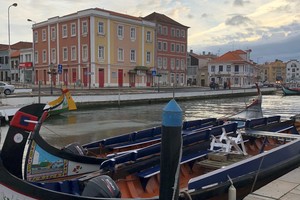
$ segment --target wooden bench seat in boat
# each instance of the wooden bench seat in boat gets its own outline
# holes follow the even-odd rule
[[[300,135],[294,134],[290,134],[274,132],[265,131],[255,130],[244,130],[246,131],[241,133],[244,135],[246,135],[248,136],[260,138],[263,137],[269,138],[273,138],[281,140],[290,141],[297,139],[300,139]]]
[[[103,146],[110,149],[115,149],[113,150],[129,147],[133,145],[141,145],[146,143],[153,142],[161,140],[161,127],[155,127],[151,130],[148,129],[135,132],[127,136],[125,135],[117,137],[115,137],[104,140],[101,144]],[[208,119],[195,120],[191,121],[187,121],[183,123],[182,134],[190,134],[193,132],[197,132],[201,130],[201,129],[205,129],[210,127],[214,124],[216,124],[216,118],[206,118]]]
[[[221,135],[225,129],[227,133],[236,133],[237,129],[237,123],[229,123],[231,124],[222,125],[208,129],[209,130],[203,130],[202,132],[194,134],[183,136],[183,145],[186,146],[196,141],[200,141],[204,139],[208,139],[212,135]],[[180,164],[182,164],[198,159],[207,155],[212,150],[201,150],[190,154],[184,155],[182,157]],[[161,166],[157,165],[155,166],[147,169],[142,171],[143,172],[138,173],[139,178],[149,178],[154,175],[158,174],[160,171],[160,167]]]
[[[280,122],[280,116],[272,116],[270,117],[266,117],[254,119],[250,119],[246,121],[245,126],[245,128],[249,128],[252,129],[257,128],[268,125],[269,124],[277,123]]]

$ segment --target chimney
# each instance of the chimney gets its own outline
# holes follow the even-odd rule
[[[205,55],[205,51],[203,51],[203,55]]]
[[[193,50],[191,48],[190,53],[193,53]]]

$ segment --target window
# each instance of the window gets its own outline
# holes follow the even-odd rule
[[[130,60],[131,62],[135,62],[136,60],[136,51],[135,50],[131,50],[130,53]]]
[[[167,42],[163,42],[163,51],[167,51]]]
[[[211,72],[215,72],[215,66],[211,66]]]
[[[180,45],[178,44],[176,44],[176,52],[179,53],[180,51]]]
[[[46,41],[46,29],[42,29],[42,41]]]
[[[184,53],[185,51],[185,45],[182,44],[181,47],[181,52]]]
[[[161,51],[162,49],[162,45],[160,41],[158,41],[158,50]]]
[[[98,22],[98,34],[104,35],[104,23],[102,22]]]
[[[68,59],[68,48],[67,47],[63,47],[63,61],[67,61]]]
[[[180,30],[178,29],[176,29],[176,37],[180,37]]]
[[[83,21],[82,24],[82,34],[85,35],[88,33],[88,26],[87,21]]]
[[[146,40],[147,42],[151,42],[151,33],[152,32],[148,31],[146,33]]]
[[[239,65],[235,65],[235,73],[238,73],[239,71]]]
[[[167,69],[167,58],[165,56],[163,59],[163,68],[166,69]]]
[[[223,72],[223,65],[219,65],[219,72]]]
[[[43,63],[46,63],[47,59],[46,50],[43,50],[42,53],[42,59]]]
[[[56,38],[56,31],[55,27],[51,27],[51,40],[55,40]]]
[[[171,36],[174,37],[175,37],[175,29],[173,28],[171,28]]]
[[[135,27],[131,27],[130,30],[130,36],[131,40],[135,40],[136,38],[136,28]]]
[[[185,68],[185,60],[183,59],[181,59],[181,70],[184,70]]]
[[[180,68],[180,60],[178,59],[176,59],[176,70],[179,70]]]
[[[175,59],[173,58],[171,58],[171,69],[174,70],[175,68]]]
[[[87,61],[88,59],[88,46],[87,45],[83,45],[82,48],[82,59],[83,61]]]
[[[71,36],[76,36],[76,25],[77,24],[73,23],[71,25]]]
[[[71,46],[71,60],[73,61],[77,59],[76,46]]]
[[[103,60],[104,60],[104,46],[99,46],[98,49],[98,59]]]
[[[149,63],[147,64],[151,63],[151,52],[146,52],[146,63]]]
[[[185,30],[181,30],[181,37],[183,37],[184,39],[185,35]]]
[[[67,32],[67,25],[63,25],[62,28],[62,38],[66,38],[68,33]]]
[[[124,50],[121,48],[119,48],[118,51],[118,61],[124,61]]]
[[[38,41],[38,32],[36,30],[34,33],[34,43],[37,43]]]
[[[158,62],[158,68],[161,69],[162,67],[162,58],[160,57],[159,56],[157,62],[158,60],[157,64]]]
[[[231,72],[231,65],[227,65],[226,67],[226,71],[229,72]]]
[[[173,43],[171,43],[171,52],[175,52],[175,44]]]
[[[162,26],[160,25],[158,25],[158,34],[162,34]]]
[[[170,75],[171,83],[174,83],[175,81],[175,77],[174,73],[171,73]]]
[[[52,63],[56,63],[56,50],[57,49],[53,48],[51,50],[51,61]]]
[[[123,38],[124,36],[124,26],[118,25],[118,30],[117,34],[118,38]]]
[[[163,35],[168,35],[168,27],[164,26],[163,29]]]

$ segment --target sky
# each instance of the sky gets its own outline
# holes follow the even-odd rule
[[[32,22],[28,22],[27,18],[37,22],[41,22],[56,16],[62,16],[82,10],[96,7],[117,12],[139,17],[143,17],[155,12],[161,13],[186,26],[190,27],[188,30],[188,50],[193,50],[194,53],[202,54],[210,52],[219,56],[229,51],[239,49],[243,50],[252,49],[251,58],[254,62],[260,63],[276,61],[276,58],[285,62],[291,60],[300,60],[300,0],[142,0],[53,0],[49,1],[39,0],[6,0],[1,3],[0,12],[0,44],[8,44],[8,9],[10,18],[10,38],[11,44],[21,41],[32,42]],[[7,8],[14,3],[18,3],[17,7],[13,7]]]

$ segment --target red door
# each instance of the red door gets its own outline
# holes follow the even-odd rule
[[[63,81],[65,86],[68,86],[68,69],[64,69],[63,72]]]
[[[87,83],[88,78],[87,80],[88,75],[87,68],[83,68],[83,83],[86,88],[88,81]]]
[[[99,87],[103,88],[104,86],[104,69],[99,69],[98,73],[99,81]]]
[[[35,84],[38,84],[39,77],[38,76],[38,70],[36,70],[35,73]]]
[[[118,85],[119,87],[123,87],[123,71],[124,70],[120,69],[118,71]]]
[[[46,70],[43,71],[44,75],[43,74],[44,77],[44,85],[47,85],[47,74]],[[49,79],[49,83],[51,80],[52,79]]]
[[[72,69],[72,81],[74,84],[77,80],[76,73],[76,69]]]

